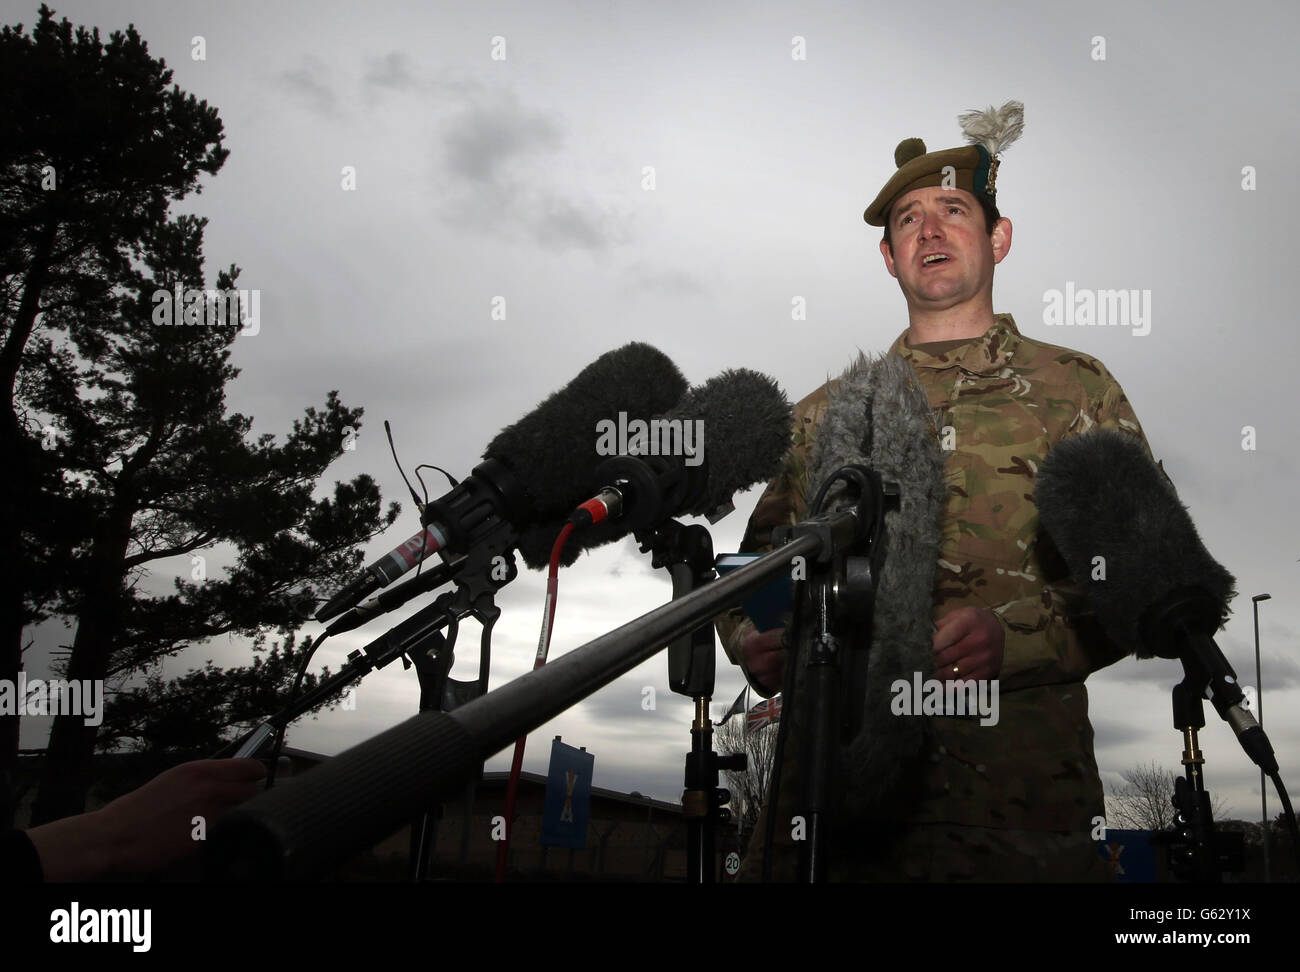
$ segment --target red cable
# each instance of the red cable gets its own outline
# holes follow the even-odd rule
[[[565,542],[575,528],[574,523],[569,522],[564,525],[553,546],[548,569],[547,594],[541,635],[535,660],[534,670],[543,666],[546,660],[554,621],[555,607],[558,596],[558,572],[560,559]],[[500,883],[504,881],[510,838],[513,826],[515,802],[527,736],[525,735],[516,740],[511,770],[507,786],[505,808],[505,838],[499,843],[494,881]]]

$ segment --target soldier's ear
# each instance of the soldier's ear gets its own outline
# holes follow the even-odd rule
[[[1012,237],[1012,222],[1005,217],[1000,217],[995,224],[991,236],[991,242],[995,264],[1000,263],[1010,250]]]
[[[897,274],[890,244],[882,239],[880,243],[880,250],[885,262],[888,271],[892,276],[897,277]]]

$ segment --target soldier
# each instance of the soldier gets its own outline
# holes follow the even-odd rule
[[[896,171],[863,214],[868,224],[885,228],[880,250],[907,303],[909,326],[888,351],[907,360],[920,380],[948,452],[940,551],[933,594],[933,679],[996,679],[1001,694],[999,722],[934,717],[924,752],[909,768],[903,792],[875,819],[838,821],[831,877],[850,880],[986,881],[1107,880],[1094,835],[1104,810],[1083,679],[1125,654],[1093,626],[1059,556],[1040,532],[1032,491],[1037,467],[1055,442],[1096,427],[1120,429],[1146,441],[1122,389],[1101,363],[1091,356],[1022,337],[1010,315],[993,313],[993,270],[1009,253],[1013,226],[997,212],[995,189],[999,153],[1022,131],[1024,106],[1011,101],[1001,109],[967,113],[959,119],[971,145],[928,154],[920,139],[906,139],[895,152]],[[767,551],[773,528],[804,518],[809,486],[807,474],[818,428],[837,383],[829,382],[796,405],[793,444],[782,471],[765,491],[747,527],[742,550]],[[756,690],[769,697],[780,688],[786,652],[781,631],[758,632],[738,611],[718,623],[726,650]],[[740,879],[758,877],[767,814],[776,812],[773,875],[793,880],[796,857],[791,824],[799,769],[787,758],[780,810],[764,807]]]

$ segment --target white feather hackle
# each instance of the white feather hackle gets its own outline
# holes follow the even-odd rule
[[[958,116],[959,123],[968,142],[983,145],[992,157],[996,157],[1021,136],[1024,125],[1024,104],[1017,101],[1008,101],[999,110],[991,106],[983,111],[974,110],[965,112]]]

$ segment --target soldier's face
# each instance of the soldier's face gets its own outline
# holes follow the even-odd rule
[[[907,193],[895,203],[890,214],[892,247],[882,242],[880,247],[890,274],[897,278],[910,307],[939,312],[977,300],[991,301],[993,269],[1009,251],[1011,231],[1010,220],[999,219],[991,235],[985,230],[983,213],[975,197],[961,188],[927,187]]]

